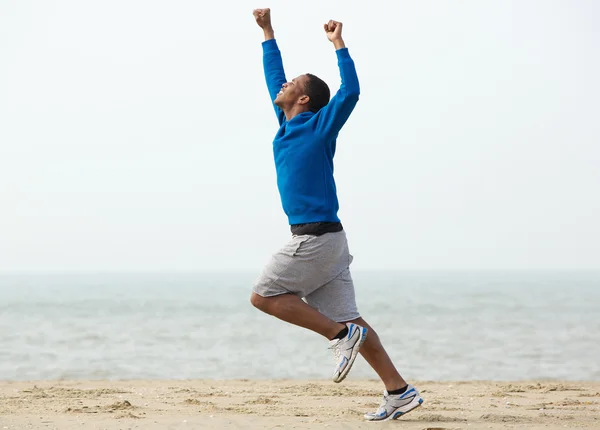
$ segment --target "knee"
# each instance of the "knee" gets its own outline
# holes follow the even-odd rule
[[[256,308],[262,311],[266,311],[268,299],[261,296],[253,292],[250,298],[250,303]]]

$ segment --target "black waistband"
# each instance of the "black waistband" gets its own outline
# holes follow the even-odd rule
[[[343,230],[343,225],[339,222],[314,222],[316,223],[297,224],[289,226],[293,235],[311,235],[318,236],[322,235],[326,233],[339,232]]]

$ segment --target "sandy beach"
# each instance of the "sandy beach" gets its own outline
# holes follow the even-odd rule
[[[328,381],[244,380],[222,381],[82,381],[0,382],[0,429],[161,429],[234,428],[255,429],[296,428],[364,429],[376,427],[428,430],[475,429],[531,429],[600,428],[600,382],[420,382],[416,384],[425,399],[423,406],[394,422],[374,424],[363,421],[362,414],[377,407],[380,399],[381,385],[375,380],[355,381],[349,380],[339,385]]]

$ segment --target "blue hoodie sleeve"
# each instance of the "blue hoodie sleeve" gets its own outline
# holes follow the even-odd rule
[[[266,82],[272,103],[276,98],[278,93],[281,89],[282,86],[286,81],[281,54],[276,42],[274,38],[273,39],[262,42],[263,53],[263,65]],[[273,104],[280,126],[285,121],[285,115],[281,109]]]
[[[336,134],[340,131],[352,112],[358,101],[360,93],[360,89],[359,82],[354,63],[347,48],[343,48],[336,51],[341,78],[341,86],[329,103],[318,112],[319,120],[318,118],[317,128],[325,133]]]

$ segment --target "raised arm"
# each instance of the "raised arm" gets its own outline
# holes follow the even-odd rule
[[[274,32],[271,22],[270,9],[257,9],[252,12],[258,25],[263,29],[265,40],[262,44],[263,52],[263,65],[266,82],[270,97],[272,102],[274,101],[282,86],[286,81],[281,54],[278,47],[275,39]],[[273,103],[274,109],[280,125],[284,122],[285,116],[282,110]]]
[[[329,103],[319,111],[318,128],[329,133],[337,134],[348,119],[358,101],[360,93],[359,81],[353,61],[349,54],[342,37],[342,23],[334,21],[330,21],[324,26],[327,37],[333,44],[335,48],[341,77],[341,86]]]

